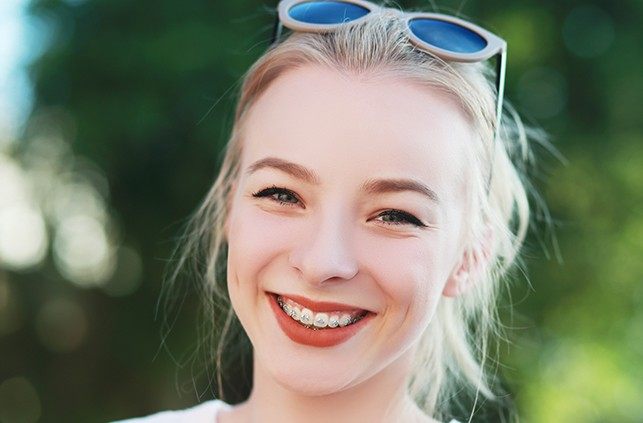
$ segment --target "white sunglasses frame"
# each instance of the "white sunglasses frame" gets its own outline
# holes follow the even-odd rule
[[[355,4],[366,9],[370,12],[357,19],[336,24],[318,24],[301,22],[291,18],[288,12],[292,8],[300,4],[312,2],[324,2],[324,0],[281,0],[278,6],[279,21],[285,26],[294,31],[323,33],[330,32],[341,26],[357,24],[370,18],[374,13],[389,10],[403,15],[410,40],[424,51],[428,51],[445,60],[460,62],[479,62],[487,59],[506,50],[506,42],[501,38],[479,26],[459,18],[445,14],[422,12],[402,12],[397,9],[383,7],[365,0],[335,0],[340,3]],[[442,21],[463,27],[482,37],[486,43],[486,47],[477,52],[469,53],[454,52],[440,48],[418,38],[410,28],[410,21],[423,18]]]

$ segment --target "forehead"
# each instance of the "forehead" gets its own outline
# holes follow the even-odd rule
[[[310,167],[325,178],[361,183],[363,179],[375,176],[412,177],[421,180],[438,190],[452,190],[461,183],[465,159],[464,148],[473,141],[467,118],[454,99],[438,89],[384,75],[366,77],[314,66],[306,66],[290,70],[275,80],[250,109],[242,130],[243,146],[242,167],[267,156],[278,157]]]

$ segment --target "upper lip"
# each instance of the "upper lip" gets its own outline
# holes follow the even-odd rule
[[[370,311],[363,308],[351,305],[341,303],[322,301],[315,301],[305,297],[297,295],[292,294],[280,294],[274,293],[276,295],[288,298],[305,307],[319,312],[344,311],[352,311],[359,310]]]

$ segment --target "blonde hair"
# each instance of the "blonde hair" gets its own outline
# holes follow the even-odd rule
[[[203,203],[191,220],[177,264],[165,288],[171,291],[177,280],[186,271],[197,281],[204,312],[202,333],[204,349],[213,352],[218,396],[223,397],[225,349],[240,328],[229,302],[225,280],[226,242],[223,231],[232,184],[237,179],[242,148],[242,130],[248,111],[272,82],[288,70],[309,65],[326,67],[341,72],[363,75],[385,74],[446,92],[456,99],[469,118],[476,137],[469,150],[467,216],[461,251],[469,268],[481,270],[471,274],[470,290],[455,298],[440,300],[436,315],[418,344],[415,369],[409,383],[410,392],[424,411],[437,418],[447,415],[463,389],[469,388],[475,397],[498,399],[493,377],[488,375],[489,341],[499,330],[496,301],[500,283],[514,264],[529,225],[529,206],[521,169],[530,158],[526,131],[517,115],[511,110],[503,119],[495,141],[495,88],[489,67],[483,64],[448,63],[419,50],[408,41],[402,21],[395,13],[386,12],[357,25],[347,26],[329,34],[295,33],[270,48],[248,71],[243,80],[232,129],[220,172]],[[480,268],[481,261],[488,264]]]

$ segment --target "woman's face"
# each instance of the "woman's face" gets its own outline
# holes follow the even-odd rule
[[[466,117],[452,98],[436,90],[390,77],[367,77],[341,73],[320,67],[310,66],[288,71],[275,80],[252,107],[243,128],[241,170],[231,200],[226,230],[228,241],[228,286],[233,306],[254,347],[256,363],[285,388],[314,395],[337,392],[359,384],[406,357],[431,320],[440,299],[452,289],[460,261],[459,246],[463,221],[465,149],[473,140]],[[283,305],[308,317],[302,324],[284,312]]]

